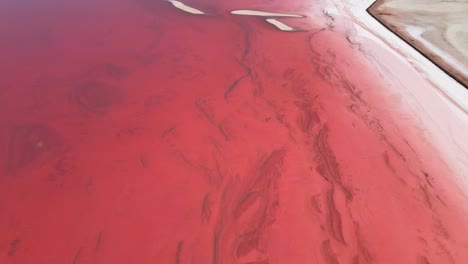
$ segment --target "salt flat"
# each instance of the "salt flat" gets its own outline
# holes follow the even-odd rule
[[[387,27],[417,49],[453,77],[466,86],[468,85],[468,18],[467,14],[468,10],[468,1],[464,0],[447,1],[431,0],[416,1],[404,0],[379,0],[372,5],[369,10],[372,15]]]

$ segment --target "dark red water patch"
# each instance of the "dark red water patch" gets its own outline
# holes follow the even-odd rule
[[[75,87],[73,93],[72,91],[71,100],[84,110],[94,113],[100,113],[104,114],[109,108],[119,103],[123,98],[122,90],[121,92],[118,87],[113,87],[105,83],[94,81],[95,82],[90,82],[79,84]]]
[[[10,130],[10,135],[7,154],[6,173],[4,173],[13,175],[17,173],[17,170],[26,168],[35,163],[41,156],[45,156],[49,153],[60,147],[61,143],[62,143],[55,131],[43,124],[34,124],[15,127]]]
[[[266,7],[265,11],[285,12],[311,4],[298,1],[284,6],[276,5],[192,1],[187,4],[207,12],[208,16],[190,15],[163,1],[49,1],[41,3],[4,1],[1,5],[0,51],[2,55],[0,85],[0,263],[317,263],[465,263],[468,259],[466,214],[456,202],[455,178],[435,152],[417,153],[423,143],[409,132],[395,130],[395,117],[374,111],[373,105],[384,104],[390,109],[399,107],[380,100],[375,89],[389,89],[376,76],[345,37],[330,24],[335,19],[310,18],[302,22],[303,32],[280,32],[261,18],[229,15],[231,9]]]

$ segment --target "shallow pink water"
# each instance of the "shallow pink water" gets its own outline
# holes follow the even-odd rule
[[[300,14],[305,2],[284,3],[191,1],[185,4],[207,11],[207,16],[186,14],[165,1],[65,1],[47,0],[40,3],[4,1],[0,6],[0,70],[0,263],[413,263],[463,263],[468,262],[467,217],[452,198],[458,191],[452,175],[436,152],[429,148],[422,154],[413,149],[422,142],[409,133],[392,129],[399,119],[374,111],[373,106],[385,104],[391,110],[399,105],[381,100],[374,90],[388,88],[358,55],[346,38],[310,19],[285,19],[281,21],[305,27],[303,32],[280,32],[261,18],[230,15],[229,11],[236,8],[262,8],[267,11],[290,12],[295,7]]]

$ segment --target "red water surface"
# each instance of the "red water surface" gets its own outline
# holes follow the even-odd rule
[[[453,174],[434,150],[407,131],[397,129],[403,121],[392,115],[398,103],[380,100],[378,93],[390,89],[366,63],[356,44],[334,27],[335,18],[324,12],[324,16],[281,20],[301,28],[301,32],[281,32],[260,18],[230,15],[231,9],[253,8],[267,11],[303,13],[314,1],[272,2],[192,0],[186,4],[205,11],[208,15],[192,15],[177,9],[168,2],[155,0],[12,1],[3,0],[0,7],[0,263],[177,263],[248,263],[252,264],[281,263],[468,263],[468,217],[454,197],[459,193]],[[376,105],[389,109],[385,114],[374,109]]]

